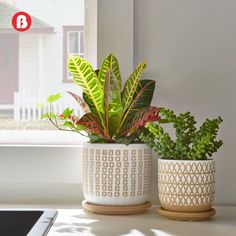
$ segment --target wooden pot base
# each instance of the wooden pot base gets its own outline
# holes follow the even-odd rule
[[[213,208],[206,212],[199,212],[195,213],[189,212],[177,212],[165,210],[164,208],[160,207],[158,209],[159,214],[169,219],[173,220],[190,221],[201,221],[208,220],[213,216],[215,215],[215,209]]]
[[[143,204],[135,205],[129,205],[127,206],[123,205],[119,206],[111,205],[100,205],[87,202],[89,201],[84,200],[82,203],[82,207],[85,209],[89,212],[98,214],[111,215],[126,215],[139,214],[144,213],[147,209],[151,207],[151,202],[149,202],[149,201]]]

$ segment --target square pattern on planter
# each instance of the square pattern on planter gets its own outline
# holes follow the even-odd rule
[[[84,182],[84,194],[93,195],[97,197],[103,196],[104,197],[132,197],[144,195],[148,195],[150,190],[149,187],[151,168],[151,150],[147,149],[116,150],[97,149],[85,148],[84,151],[83,170]]]

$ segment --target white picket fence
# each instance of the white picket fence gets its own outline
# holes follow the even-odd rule
[[[39,106],[40,104],[45,103],[46,99],[47,99],[48,95],[35,96],[35,95],[28,93],[20,93],[16,92],[15,94],[14,92],[14,120],[15,122],[26,121],[33,121],[40,120],[42,116],[42,114],[49,111],[49,108],[46,104],[42,107]],[[65,108],[70,107],[68,108],[74,109],[74,114],[78,115],[83,113],[82,112],[79,106],[72,99],[64,98],[64,97],[53,103],[52,110],[53,112],[57,114],[61,114]]]

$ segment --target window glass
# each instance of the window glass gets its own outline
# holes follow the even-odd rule
[[[54,108],[57,113],[61,112],[67,107],[78,109],[76,102],[67,94],[63,91],[70,91],[80,95],[81,92],[75,84],[71,83],[72,79],[67,70],[67,61],[69,54],[86,57],[84,50],[85,45],[84,34],[85,0],[33,0],[29,1],[21,0],[5,0],[0,2],[0,130],[17,129],[56,129],[46,120],[42,120],[41,116],[48,108],[45,104],[48,96],[60,92],[63,97],[56,103]],[[32,17],[32,24],[29,30],[22,33],[16,31],[12,26],[12,17],[15,13],[24,11]]]
[[[68,32],[69,40],[68,39],[69,54],[79,54],[79,32]]]
[[[75,55],[83,57],[85,57],[84,48],[84,26],[64,26],[63,29],[64,40],[63,41],[63,48],[64,66],[64,76],[63,81],[66,83],[73,82],[72,77],[72,75],[68,72],[67,67],[67,62],[70,54],[71,55]]]
[[[85,52],[84,47],[84,39],[85,41],[84,36],[84,32],[80,32],[80,54],[83,55],[84,55],[84,50]]]

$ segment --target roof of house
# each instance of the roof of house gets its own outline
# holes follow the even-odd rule
[[[23,11],[5,2],[0,2],[0,32],[10,32],[15,31],[12,25],[12,18],[15,13]],[[46,23],[31,15],[32,20],[32,24],[29,30],[25,32],[38,33],[48,33],[53,32],[54,28]]]

